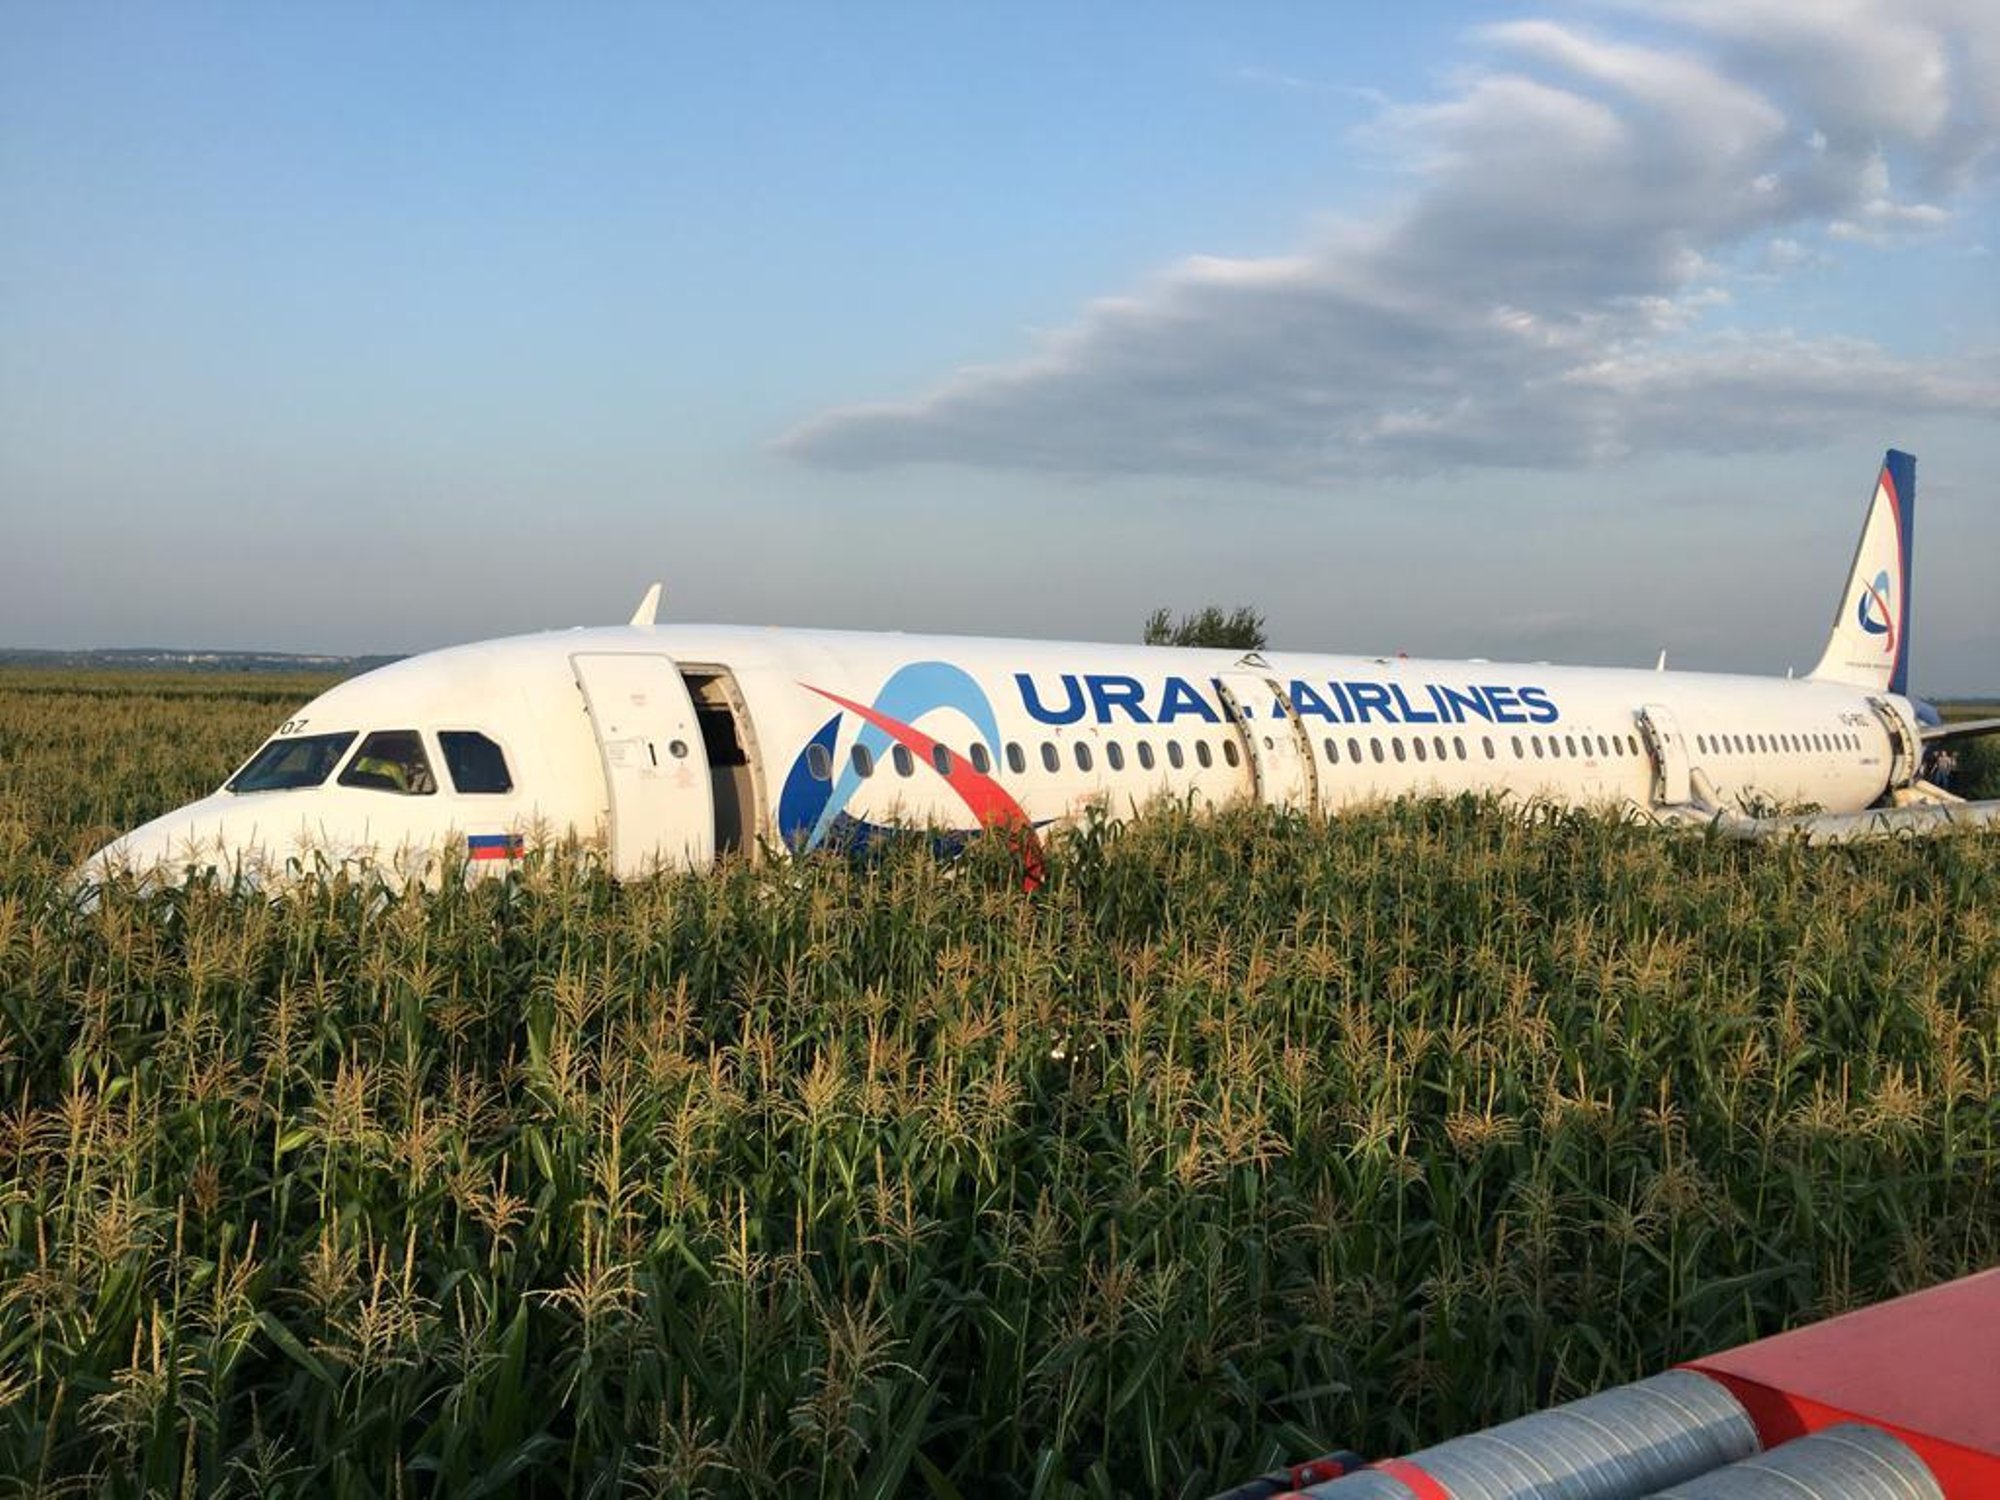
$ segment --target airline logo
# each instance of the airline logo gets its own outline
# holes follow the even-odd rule
[[[863,783],[852,749],[863,748],[872,762],[896,745],[906,749],[926,774],[940,776],[980,826],[1018,829],[1030,887],[1039,883],[1043,862],[1028,816],[1016,800],[989,775],[977,770],[965,756],[915,725],[917,720],[941,710],[953,710],[972,725],[993,764],[1003,751],[997,718],[983,688],[961,667],[940,660],[907,664],[892,674],[868,705],[808,683],[799,684],[839,709],[808,741],[787,774],[779,803],[779,825],[788,843],[800,851],[819,847],[839,830],[841,843],[862,842],[873,830],[846,810]],[[859,724],[848,755],[836,759],[835,751],[850,717]]]
[[[1331,680],[1317,683],[1295,678],[1286,685],[1286,698],[1299,718],[1344,724],[1549,724],[1561,717],[1555,700],[1545,688],[1533,685],[1499,684],[1451,685],[1421,681]],[[1014,679],[1026,713],[1038,722],[1059,727],[1089,720],[1095,723],[1171,724],[1181,722],[1224,723],[1226,718],[1220,704],[1183,676],[1171,676],[1151,682],[1121,674],[1059,674],[1053,687],[1038,684],[1030,673],[1017,673]],[[1274,699],[1268,716],[1286,717],[1285,704]]]
[[[1895,649],[1895,616],[1891,606],[1891,580],[1887,569],[1878,572],[1873,582],[1864,585],[1857,602],[1857,619],[1861,629],[1868,634],[1884,636],[1884,654],[1892,654]]]

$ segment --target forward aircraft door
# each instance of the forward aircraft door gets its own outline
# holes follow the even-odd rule
[[[1687,804],[1692,798],[1689,754],[1677,722],[1669,708],[1659,704],[1645,704],[1638,713],[1639,726],[1652,757],[1654,768],[1653,800],[1655,805],[1665,806]]]
[[[657,865],[701,867],[713,862],[714,812],[709,770],[693,702],[673,659],[653,654],[574,654],[570,660],[599,744],[609,798],[608,823],[612,872],[621,879],[647,874]]]
[[[1261,803],[1303,810],[1318,806],[1317,773],[1308,733],[1280,682],[1255,673],[1222,674],[1214,679],[1226,711],[1238,729],[1248,753],[1255,798]]]

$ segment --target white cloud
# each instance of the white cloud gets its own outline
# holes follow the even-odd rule
[[[1726,299],[1717,266],[1734,259],[1774,276],[1817,261],[1819,235],[1889,244],[1942,227],[1950,192],[1964,192],[1992,162],[2000,9],[1940,0],[1654,0],[1626,5],[1678,30],[1677,45],[1640,45],[1540,19],[1485,27],[1476,36],[1491,60],[1442,101],[1384,109],[1368,132],[1403,164],[1413,187],[1400,209],[1376,223],[1348,228],[1293,256],[1256,260],[1189,259],[1128,295],[1096,302],[1019,363],[969,368],[917,399],[828,411],[785,437],[781,447],[804,460],[840,467],[935,461],[1080,474],[1181,473],[1321,484],[1352,474],[1425,472],[1469,466],[1577,466],[1659,447],[1731,451],[1810,441],[1870,420],[1928,412],[2000,413],[2000,389],[1989,379],[1847,339],[1702,335],[1701,319]],[[1919,183],[1942,200],[1899,198],[1891,176]]]

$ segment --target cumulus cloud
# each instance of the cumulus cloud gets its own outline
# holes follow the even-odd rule
[[[1934,233],[1949,220],[1948,202],[1992,176],[2000,124],[2000,7],[1932,0],[1621,0],[1602,14],[1643,13],[1669,40],[1638,43],[1543,19],[1484,26],[1474,37],[1484,60],[1447,99],[1383,109],[1367,133],[1409,173],[1408,197],[1384,220],[1331,233],[1299,255],[1254,260],[1190,259],[1128,295],[1098,301],[1018,363],[971,368],[911,401],[837,408],[785,436],[780,446],[800,459],[837,467],[940,461],[1079,474],[1198,474],[1312,484],[1356,474],[1408,474],[1471,466],[1575,467],[1657,447],[1731,451],[1806,441],[1886,416],[1946,412],[2000,414],[2000,387],[1977,371],[1903,359],[1863,341],[1705,334],[1731,261],[1770,277],[1813,263],[1827,238],[1887,244]],[[1900,195],[1903,176],[1929,196]]]

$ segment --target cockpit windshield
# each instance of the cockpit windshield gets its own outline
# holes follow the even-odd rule
[[[276,791],[317,787],[327,779],[355,737],[355,732],[345,732],[271,739],[226,785],[226,790],[237,793]]]

